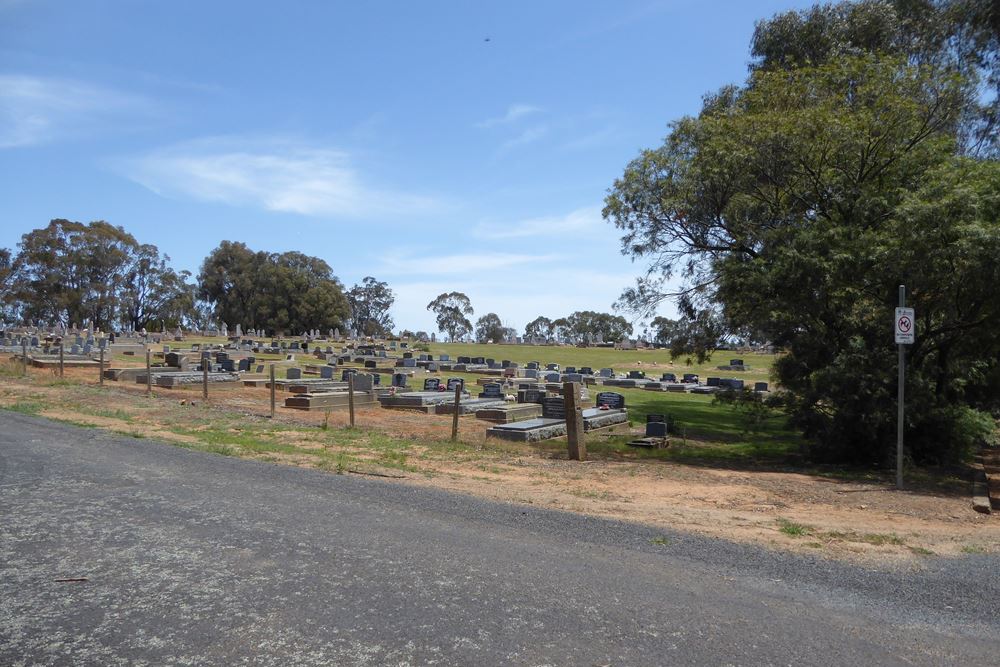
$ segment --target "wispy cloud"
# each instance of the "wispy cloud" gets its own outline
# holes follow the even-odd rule
[[[475,123],[476,127],[483,128],[488,128],[511,124],[525,117],[542,112],[541,108],[532,105],[524,104],[514,104],[509,107],[506,113],[502,116],[488,119]]]
[[[541,125],[527,128],[520,133],[515,137],[504,142],[499,149],[500,154],[508,152],[516,148],[533,143],[545,137],[549,131],[547,126]]]
[[[0,79],[0,149],[29,146],[114,126],[120,127],[123,119],[152,113],[152,104],[144,98],[84,82],[73,80],[10,74],[1,74]]]
[[[561,216],[547,216],[528,219],[514,223],[479,223],[472,232],[478,238],[495,240],[544,236],[557,236],[582,232],[586,230],[595,230],[604,227],[600,206],[590,206],[577,209]]]
[[[431,211],[440,205],[435,199],[371,186],[364,182],[347,152],[330,148],[318,148],[283,139],[254,139],[227,137],[215,137],[171,146],[135,159],[123,161],[118,167],[130,178],[162,196],[185,197],[234,205],[262,207],[267,210],[313,216],[341,216],[360,218],[403,213],[411,214]]]

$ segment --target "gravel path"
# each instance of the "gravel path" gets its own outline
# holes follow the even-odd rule
[[[1000,559],[995,555],[927,559],[921,567],[876,570],[630,524],[498,503],[387,482],[222,457],[0,411],[0,665],[400,665],[927,664],[997,665],[1000,661]]]

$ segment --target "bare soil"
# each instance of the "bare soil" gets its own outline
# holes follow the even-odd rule
[[[402,483],[434,487],[492,499],[618,519],[837,558],[918,563],[925,558],[1000,551],[1000,514],[985,515],[972,511],[971,490],[942,490],[930,483],[900,492],[885,482],[835,478],[798,471],[728,467],[621,458],[593,460],[583,463],[568,461],[563,448],[549,444],[542,447],[485,441],[486,423],[465,416],[460,423],[460,446],[447,448],[452,418],[376,408],[357,410],[356,426],[406,443],[405,467],[384,471]],[[35,401],[42,405],[39,415],[189,446],[201,441],[197,435],[173,432],[176,425],[201,417],[243,415],[251,423],[264,423],[269,410],[269,390],[213,385],[208,403],[202,401],[200,387],[154,390],[154,400],[144,398],[145,386],[108,382],[103,390],[81,391],[77,383],[96,388],[95,370],[67,368],[65,380],[54,379],[48,371],[32,371],[30,378],[0,377],[0,407]],[[363,472],[379,471],[379,453],[365,448],[364,439],[339,442],[335,435],[349,424],[347,412],[307,412],[278,408],[273,425],[281,428],[280,438],[295,451],[245,455],[282,464],[328,467],[318,454],[344,451],[368,465]]]

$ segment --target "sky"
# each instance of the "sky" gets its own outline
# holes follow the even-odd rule
[[[197,273],[203,259],[223,240],[242,241],[254,250],[297,251],[324,258],[347,288],[372,275],[394,289],[396,329],[435,330],[427,304],[441,292],[462,291],[470,297],[477,318],[491,311],[519,331],[536,316],[561,317],[578,310],[606,311],[644,269],[620,253],[620,233],[600,215],[608,190],[640,150],[660,145],[671,121],[698,112],[703,95],[746,78],[754,21],[813,3],[788,0],[543,1],[340,2],[0,0],[0,247],[15,249],[22,235],[57,218],[109,221],[170,256],[173,267]],[[663,305],[660,314],[674,316],[673,306]]]

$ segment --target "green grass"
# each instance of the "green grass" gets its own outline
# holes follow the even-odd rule
[[[661,536],[650,539],[650,543],[656,545],[669,545],[669,539],[662,536]]]
[[[961,552],[967,554],[984,554],[988,552],[984,547],[977,545],[963,545],[961,548]]]
[[[703,364],[687,364],[683,358],[671,361],[669,350],[616,350],[612,348],[560,346],[503,345],[489,344],[431,343],[429,352],[436,357],[443,353],[451,355],[452,359],[462,356],[494,358],[499,361],[505,359],[524,365],[528,362],[557,363],[563,366],[589,366],[595,369],[609,367],[618,372],[630,370],[645,370],[651,377],[655,372],[657,379],[662,372],[686,373],[691,372],[700,374],[703,379],[709,375],[716,376],[737,377],[758,381],[767,381],[775,355],[721,351],[716,352],[711,360]],[[717,366],[726,365],[731,358],[741,358],[753,370],[742,372],[718,371]]]
[[[792,522],[785,519],[778,519],[779,531],[784,534],[795,537],[799,537],[809,535],[811,532],[811,528],[805,525]]]
[[[33,415],[37,414],[43,410],[45,406],[41,402],[27,401],[19,401],[3,408],[9,411],[18,412],[24,414]]]

